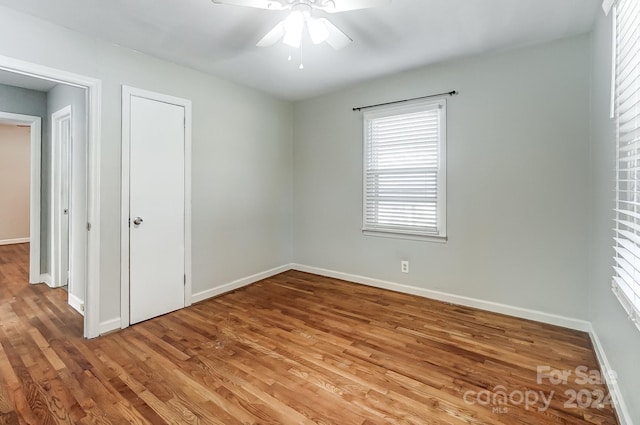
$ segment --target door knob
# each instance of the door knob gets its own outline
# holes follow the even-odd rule
[[[135,225],[139,225],[143,223],[143,219],[140,217],[136,217],[133,221],[133,222]]]

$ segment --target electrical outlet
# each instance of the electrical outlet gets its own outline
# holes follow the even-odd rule
[[[401,271],[404,273],[409,273],[409,261],[404,260],[402,261],[401,262]]]

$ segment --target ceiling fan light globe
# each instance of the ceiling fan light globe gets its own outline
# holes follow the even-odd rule
[[[286,32],[301,32],[304,26],[305,18],[302,12],[295,10],[294,9],[287,17],[284,22]]]
[[[294,48],[299,48],[301,43],[303,28],[304,30],[305,18],[302,12],[293,10],[287,17],[284,22],[285,32],[283,42],[287,45]]]
[[[301,32],[296,34],[297,33],[293,33],[289,32],[290,33],[286,33],[283,39],[283,43],[288,46],[294,48],[300,48],[301,42]]]
[[[312,18],[307,21],[308,32],[313,44],[319,44],[327,40],[329,36],[329,31],[328,29],[322,20],[314,19]]]

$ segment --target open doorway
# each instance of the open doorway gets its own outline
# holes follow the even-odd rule
[[[0,121],[21,129],[29,128],[31,141],[30,164],[30,236],[29,283],[44,283],[52,287],[67,287],[69,305],[84,316],[84,336],[90,338],[98,335],[99,250],[98,167],[98,112],[100,83],[96,80],[0,56],[0,94]],[[35,100],[39,100],[38,111],[29,110]],[[25,237],[13,238],[15,242],[25,242]]]
[[[29,243],[29,284],[45,283],[53,288],[61,287],[67,290],[69,305],[83,315],[86,278],[86,168],[86,89],[49,82],[44,83],[25,77],[20,78],[0,74],[0,168],[0,196],[3,206],[0,216],[0,245]]]
[[[29,223],[30,191],[30,129],[28,125],[15,125],[3,121],[0,114],[0,205],[4,206],[0,210],[0,245],[30,243],[30,227]]]
[[[41,281],[40,270],[41,235],[40,228],[40,205],[41,169],[40,164],[42,132],[42,118],[38,116],[4,112],[0,109],[0,204],[5,206],[0,213],[0,245],[28,243],[30,247],[29,276],[28,283],[36,283]]]

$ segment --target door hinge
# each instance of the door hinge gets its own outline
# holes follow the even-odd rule
[[[129,228],[131,224],[131,220],[129,217],[128,222],[128,223]]]
[[[87,224],[87,231],[90,231],[91,229],[91,224],[89,221]]]
[[[183,275],[184,279],[183,283],[185,287],[186,285],[186,275],[187,274]]]

